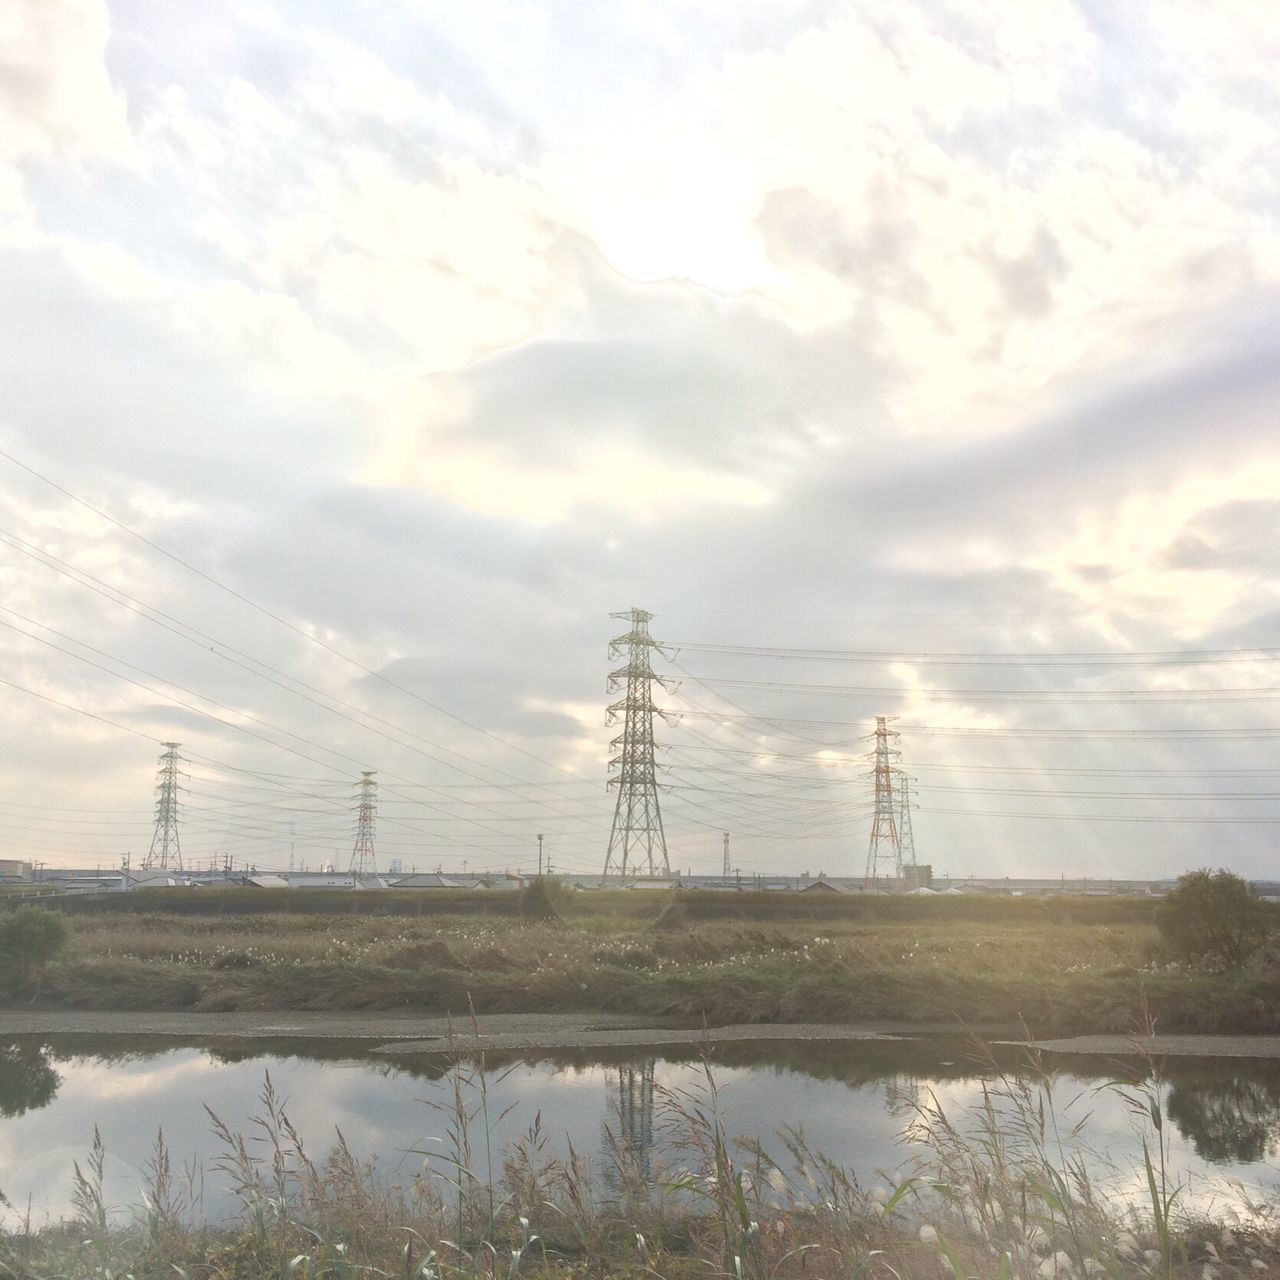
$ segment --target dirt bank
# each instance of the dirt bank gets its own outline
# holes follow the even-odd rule
[[[387,1053],[440,1053],[452,1044],[470,1044],[474,1033],[470,1022],[451,1021],[443,1016],[368,1012],[231,1012],[225,1013],[58,1011],[0,1011],[0,1037],[38,1035],[93,1035],[128,1037],[170,1037],[183,1042],[217,1039],[317,1039],[362,1042],[359,1047]],[[644,1045],[696,1045],[707,1033],[699,1026],[680,1025],[672,1020],[603,1013],[553,1014],[481,1014],[474,1023],[483,1047],[508,1050],[604,1048]],[[956,1024],[868,1023],[864,1024],[754,1023],[711,1027],[710,1039],[721,1042],[800,1040],[851,1041],[956,1033]],[[1280,1036],[1160,1035],[1148,1043],[1152,1053],[1173,1056],[1280,1058]],[[1095,1035],[1039,1041],[1041,1048],[1056,1052],[1113,1056],[1131,1052],[1132,1040],[1125,1036]],[[990,1037],[1000,1036],[1002,1028],[979,1028]]]
[[[1191,1035],[1169,1034],[1156,1036],[1143,1041],[1144,1047],[1154,1056],[1177,1056],[1242,1057],[1280,1059],[1280,1037],[1259,1035]],[[1132,1053],[1134,1042],[1132,1037],[1113,1035],[1087,1035],[1038,1041],[1039,1048],[1051,1051],[1106,1056],[1116,1056]]]

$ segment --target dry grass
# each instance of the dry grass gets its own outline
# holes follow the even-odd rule
[[[927,971],[951,970],[958,963],[998,973],[1014,965],[1047,973],[1064,968],[1084,972],[1119,966],[1146,966],[1157,936],[1150,926],[1065,925],[1048,932],[1039,926],[1017,924],[1003,928],[967,922],[824,923],[817,928],[794,924],[764,928],[712,921],[676,931],[655,931],[643,924],[620,925],[592,920],[565,925],[455,918],[416,920],[391,917],[313,916],[178,917],[159,914],[138,916],[77,916],[73,955],[83,959],[129,959],[206,967],[341,963],[413,966],[422,956],[470,970],[567,968],[590,964],[646,969],[709,967],[767,960],[796,964],[827,962],[869,968],[896,966]]]
[[[1048,923],[1021,909],[989,922],[960,918],[751,922],[705,920],[677,923],[577,914],[556,923],[464,916],[79,914],[71,917],[75,930],[70,957],[44,974],[34,1002],[47,1006],[144,1009],[419,1009],[437,1012],[616,1011],[697,1021],[955,1021],[1008,1025],[1023,1017],[1041,1032],[1124,1030],[1144,990],[1165,1030],[1280,1031],[1280,965],[1266,956],[1249,973],[1201,975],[1162,961],[1150,922]],[[33,992],[10,994],[30,1002]]]

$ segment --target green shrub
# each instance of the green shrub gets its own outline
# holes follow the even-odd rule
[[[540,876],[527,885],[520,893],[520,913],[527,920],[556,921],[561,919],[572,892],[560,882]]]
[[[72,932],[63,914],[30,907],[24,907],[0,917],[0,970],[12,974],[18,985],[25,985],[47,964],[65,953]]]
[[[1174,888],[1159,905],[1156,915],[1157,928],[1169,953],[1180,960],[1236,968],[1243,966],[1255,955],[1270,935],[1272,928],[1272,914],[1267,904],[1254,897],[1245,881],[1230,871],[1202,869],[1182,875]]]

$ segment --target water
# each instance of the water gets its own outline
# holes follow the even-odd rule
[[[339,1129],[356,1155],[376,1158],[387,1177],[408,1178],[422,1168],[422,1152],[440,1158],[448,1117],[438,1107],[449,1100],[448,1063],[427,1056],[388,1058],[352,1042],[292,1041],[173,1047],[173,1043],[78,1037],[0,1042],[0,1188],[15,1208],[39,1225],[69,1212],[73,1164],[84,1160],[97,1125],[107,1151],[108,1199],[117,1209],[138,1204],[157,1130],[161,1128],[176,1165],[203,1169],[201,1207],[214,1220],[234,1208],[222,1179],[209,1168],[219,1151],[205,1106],[235,1130],[250,1134],[267,1072],[313,1157],[327,1153]],[[803,1129],[811,1144],[870,1184],[899,1167],[911,1151],[901,1142],[913,1099],[933,1094],[953,1116],[980,1100],[985,1073],[960,1042],[937,1036],[888,1041],[747,1043],[716,1046],[713,1061],[730,1132],[781,1150],[776,1133],[787,1126]],[[680,1166],[679,1132],[663,1099],[668,1091],[699,1091],[704,1083],[702,1064],[686,1047],[488,1055],[490,1137],[495,1153],[526,1131],[537,1115],[555,1150],[594,1153],[602,1165],[606,1126],[625,1133],[654,1171]],[[1191,1195],[1207,1204],[1233,1179],[1253,1193],[1280,1193],[1280,1062],[1246,1059],[1168,1059],[1165,1104],[1173,1168],[1191,1179]],[[1068,1124],[1089,1114],[1084,1133],[1096,1173],[1122,1190],[1139,1188],[1140,1139],[1121,1096],[1098,1086],[1114,1075],[1114,1065],[1101,1058],[1055,1056],[1058,1104],[1081,1097],[1065,1114]],[[478,1128],[476,1162],[483,1172],[485,1141]]]

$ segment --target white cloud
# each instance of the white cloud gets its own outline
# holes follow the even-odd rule
[[[325,11],[293,5],[143,11],[30,0],[8,8],[0,78],[0,200],[13,215],[2,236],[4,440],[54,474],[377,668],[391,662],[419,692],[569,768],[595,769],[606,732],[581,710],[600,702],[603,615],[633,600],[661,609],[661,628],[872,648],[1174,647],[1191,636],[1259,636],[1272,608],[1265,529],[1276,490],[1273,325],[1280,247],[1275,191],[1280,129],[1269,6],[1241,6],[1237,22],[1173,0],[1126,12],[1066,4],[733,3],[587,7],[565,0]],[[112,534],[68,520],[66,506],[30,479],[6,513],[16,530],[321,687],[509,771],[541,769],[319,652]],[[404,777],[453,774],[35,569],[19,557],[4,565],[7,600],[237,706]],[[32,686],[269,768],[275,754],[24,643],[12,650]],[[7,702],[10,723],[69,750],[90,803],[120,792],[120,754],[91,763],[107,730]],[[742,702],[781,714],[863,719],[875,704],[749,690]],[[939,714],[934,671],[919,666],[876,674],[916,721]],[[1117,866],[1106,827],[1080,841],[1068,824],[1034,856]],[[1078,713],[981,703],[944,709],[976,728]],[[1194,858],[1203,832],[1134,851],[1133,867]],[[672,798],[673,832],[701,858],[697,820],[721,820]],[[960,848],[970,827],[937,819],[917,839]],[[854,731],[812,729],[810,748],[847,753]],[[148,803],[154,761],[141,743],[131,782]],[[51,757],[34,751],[21,785],[40,795]],[[745,734],[782,758],[797,742],[773,730]],[[574,837],[593,866],[599,841],[586,820]],[[493,834],[458,822],[458,840]]]
[[[106,0],[12,0],[0,14],[0,153],[8,158],[66,162],[99,161],[138,164],[141,157],[129,131],[124,94],[111,81],[103,60],[110,26]]]

